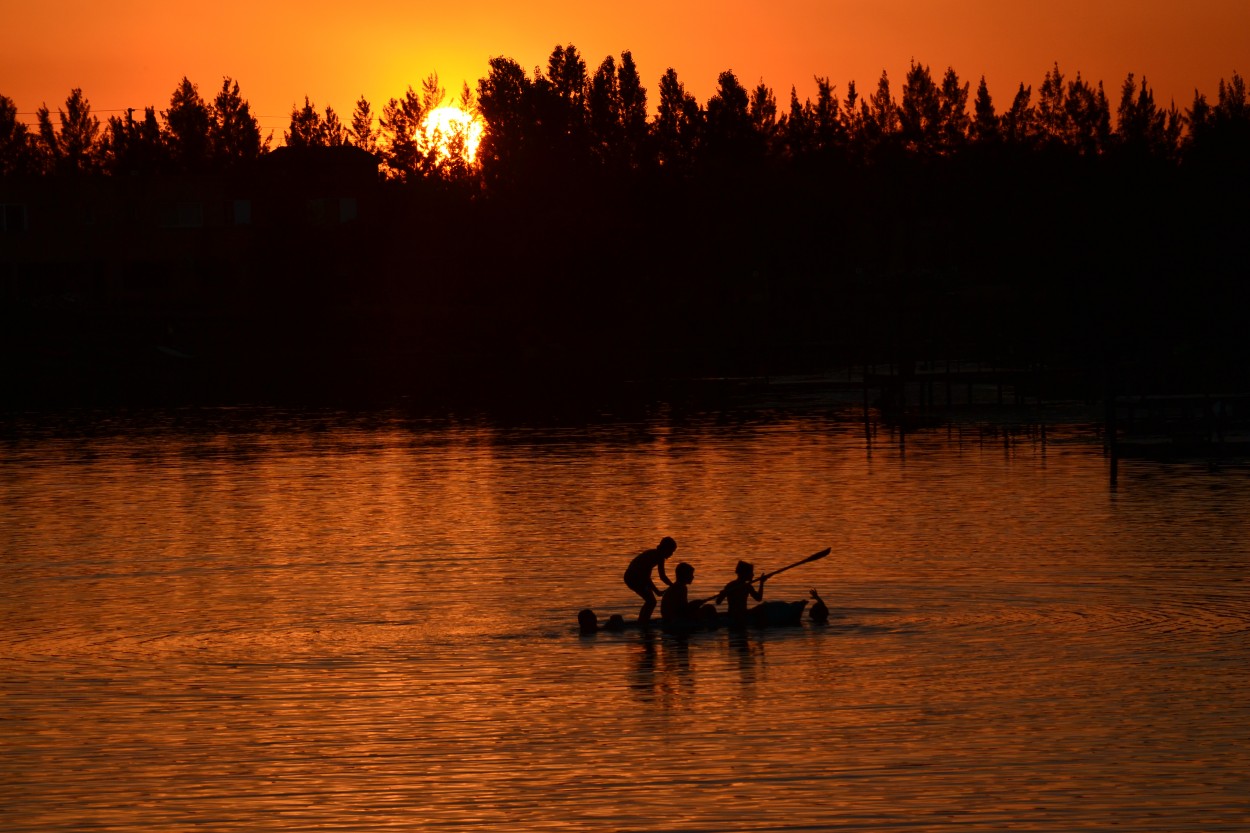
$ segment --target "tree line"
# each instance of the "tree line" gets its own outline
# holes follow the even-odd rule
[[[794,86],[784,104],[764,81],[748,89],[730,69],[721,73],[711,98],[698,102],[671,67],[660,78],[654,115],[648,109],[648,94],[630,52],[605,57],[593,73],[575,45],[556,46],[544,67],[527,72],[512,58],[495,57],[473,91],[466,83],[456,103],[463,109],[478,112],[487,126],[476,166],[467,166],[459,155],[440,155],[421,134],[425,115],[449,99],[436,74],[387,102],[378,113],[362,95],[346,122],[331,106],[320,111],[308,97],[293,109],[282,142],[289,147],[354,145],[378,156],[385,178],[406,181],[433,179],[470,182],[492,188],[548,182],[552,176],[624,177],[653,174],[688,177],[767,167],[874,164],[900,156],[929,159],[983,151],[1149,160],[1177,164],[1194,159],[1243,157],[1250,132],[1245,81],[1238,73],[1220,81],[1214,102],[1198,90],[1186,111],[1157,102],[1148,82],[1130,73],[1120,86],[1114,106],[1102,83],[1065,75],[1057,64],[1047,71],[1037,91],[1021,82],[1004,106],[997,105],[982,76],[974,92],[952,67],[938,76],[925,64],[912,62],[897,95],[886,72],[866,95],[851,80],[842,94],[828,77],[815,77],[816,97],[800,99]],[[41,105],[34,130],[19,119],[16,103],[0,94],[0,175],[150,174],[222,171],[252,161],[273,149],[274,136],[264,136],[237,82],[227,77],[210,99],[184,76],[163,111],[151,106],[100,122],[81,88],[73,89],[56,113]]]
[[[432,110],[450,100],[435,74],[376,109],[362,96],[348,117],[306,99],[293,108],[281,141],[290,148],[352,146],[374,154],[386,186],[361,204],[362,219],[330,234],[317,225],[249,236],[246,256],[264,280],[223,282],[229,266],[207,257],[195,263],[201,278],[184,299],[148,303],[159,330],[202,328],[203,354],[238,356],[231,373],[283,345],[321,345],[320,364],[409,352],[415,368],[435,360],[522,379],[525,367],[560,368],[595,378],[683,372],[733,374],[870,359],[957,355],[1071,363],[1098,380],[1102,360],[1119,355],[1161,377],[1173,373],[1250,386],[1250,343],[1242,320],[1250,299],[1242,240],[1250,215],[1250,111],[1243,77],[1220,80],[1213,99],[1198,91],[1187,109],[1157,102],[1148,81],[1129,74],[1115,92],[1052,65],[1036,88],[1022,83],[999,101],[987,87],[913,61],[897,88],[884,71],[870,91],[816,77],[814,96],[781,98],[763,82],[750,87],[726,69],[708,100],[699,101],[672,67],[661,74],[653,102],[629,51],[606,57],[592,70],[575,45],[557,45],[544,66],[530,71],[508,57],[491,58],[485,76],[450,99],[486,122],[475,165],[439,154],[418,129]],[[151,106],[101,123],[78,88],[55,113],[42,106],[28,131],[12,101],[0,95],[0,175],[38,178],[212,173],[242,170],[275,149],[234,80],[226,77],[210,98],[183,77],[163,110]],[[36,334],[65,324],[58,317],[21,314],[11,305],[11,325]],[[256,318],[214,328],[206,309],[223,318],[248,310]],[[160,299],[160,287],[135,282],[135,295]]]
[[[165,110],[148,105],[139,116],[134,109],[101,122],[81,88],[73,89],[55,115],[45,104],[36,111],[36,127],[32,130],[19,119],[16,102],[0,94],[0,176],[39,176],[219,173],[253,161],[274,149],[274,136],[265,136],[237,81],[227,77],[211,100],[204,97],[197,85],[184,76],[175,89]],[[418,136],[424,116],[447,99],[436,75],[429,76],[418,93],[410,87],[401,98],[389,100],[378,117],[363,96],[346,124],[331,106],[319,111],[308,98],[291,110],[289,126],[281,138],[287,148],[352,145],[379,156],[389,177],[406,178],[419,171],[424,175],[446,177],[462,175],[463,171],[438,159],[438,153]],[[471,96],[466,87],[461,106],[472,108]]]

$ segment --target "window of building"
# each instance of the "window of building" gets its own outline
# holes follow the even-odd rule
[[[180,202],[164,205],[161,214],[161,226],[168,228],[198,228],[204,226],[204,212],[202,203],[194,202]]]
[[[0,208],[0,233],[9,234],[21,233],[28,230],[27,207],[23,204],[3,204]]]

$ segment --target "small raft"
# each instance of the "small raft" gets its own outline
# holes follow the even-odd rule
[[[673,622],[658,618],[641,625],[638,621],[627,621],[619,615],[614,615],[602,623],[593,611],[585,609],[578,613],[579,631],[585,634],[602,631],[649,630],[662,630],[672,632],[692,632],[734,627],[761,628],[794,627],[801,625],[808,600],[794,601],[765,601],[749,609],[746,622],[734,622],[728,613],[713,610],[709,614]]]

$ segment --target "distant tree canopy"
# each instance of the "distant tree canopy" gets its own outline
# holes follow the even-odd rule
[[[1134,163],[1245,165],[1250,126],[1245,80],[1238,74],[1220,82],[1214,103],[1198,91],[1189,110],[1159,106],[1146,79],[1129,73],[1113,106],[1102,84],[1066,76],[1056,63],[1036,88],[1023,83],[998,106],[982,77],[975,90],[950,67],[938,77],[924,64],[912,61],[897,95],[885,71],[866,97],[850,81],[843,95],[827,77],[815,77],[816,97],[800,100],[795,87],[781,106],[765,82],[746,87],[731,69],[720,73],[714,94],[701,105],[670,67],[658,80],[654,114],[630,52],[606,56],[593,71],[575,45],[556,45],[545,66],[528,73],[512,58],[493,57],[474,91],[465,86],[458,106],[478,112],[487,126],[474,168],[439,154],[421,137],[425,117],[447,100],[436,74],[385,104],[378,114],[363,96],[345,125],[331,106],[319,111],[308,96],[292,109],[283,141],[291,147],[353,145],[377,155],[385,178],[408,182],[433,179],[478,181],[488,190],[562,181],[659,175],[686,178],[798,167],[872,166],[907,157],[932,160],[991,150],[1019,159],[1031,156],[1112,158]],[[61,109],[38,108],[34,130],[19,121],[16,103],[0,95],[0,175],[74,175],[220,171],[259,157],[271,148],[236,81],[226,77],[210,102],[188,78],[182,78],[163,111],[151,106],[100,122],[80,88],[72,90]]]
[[[251,305],[254,285],[278,319],[298,320],[287,307],[349,309],[379,352],[391,347],[366,310],[395,311],[404,332],[434,324],[420,355],[478,356],[504,370],[560,355],[597,376],[614,360],[636,379],[681,357],[689,372],[758,373],[772,357],[803,362],[937,355],[1096,357],[1119,351],[1146,365],[1235,370],[1250,381],[1250,349],[1242,319],[1250,298],[1243,257],[1250,127],[1245,80],[1237,73],[1185,110],[1159,104],[1147,80],[1130,73],[1115,90],[1052,66],[1038,82],[999,91],[913,60],[901,80],[882,74],[863,86],[816,75],[814,96],[778,95],[767,84],[724,69],[707,101],[698,100],[671,66],[661,74],[651,99],[629,51],[590,63],[573,44],[561,44],[532,72],[507,56],[491,57],[486,74],[454,102],[486,124],[473,166],[445,150],[466,136],[430,137],[428,117],[449,100],[436,74],[376,108],[361,96],[346,122],[308,96],[292,107],[283,140],[291,148],[350,145],[372,154],[386,185],[361,196],[359,218],[336,235],[313,223],[269,235],[259,222],[235,254],[262,280],[222,291],[217,281],[189,281]],[[14,101],[0,95],[0,177],[211,176],[262,159],[271,148],[237,83],[226,77],[210,100],[183,77],[164,106],[131,110],[102,124],[79,88],[54,112],[44,105],[29,126]],[[195,268],[215,274],[216,264],[196,258]]]
[[[257,158],[268,148],[268,140],[262,138],[258,122],[251,112],[249,103],[241,97],[238,82],[224,77],[221,88],[214,99],[210,112],[212,116],[209,127],[210,156],[225,168]]]
[[[324,116],[320,114],[305,95],[303,108],[294,107],[291,112],[289,130],[283,134],[286,146],[293,148],[322,147],[337,147],[346,143],[348,134],[337,114],[330,105],[325,108]]]
[[[31,135],[27,125],[19,120],[16,104],[6,96],[0,95],[0,176],[12,176],[31,172],[35,167],[35,137]]]
[[[58,110],[59,128],[54,127],[48,108],[43,105],[37,112],[40,145],[44,152],[48,169],[57,174],[79,174],[92,173],[98,168],[100,160],[97,142],[100,132],[100,120],[91,114],[91,108],[80,88],[74,88],[66,100],[66,110]]]
[[[227,77],[211,102],[205,101],[194,83],[183,77],[171,95],[168,109],[158,112],[154,106],[145,107],[141,116],[132,109],[101,124],[81,89],[73,89],[54,119],[46,104],[36,111],[37,129],[32,132],[16,119],[16,106],[6,97],[0,95],[0,175],[73,175],[98,174],[120,175],[218,172],[258,158],[270,148],[247,101],[241,97],[238,83]]]
[[[378,147],[391,177],[402,180],[413,180],[434,169],[436,162],[436,155],[431,148],[424,147],[421,141],[422,129],[426,116],[444,102],[446,94],[436,74],[431,74],[424,80],[419,94],[409,85],[402,98],[391,98],[381,112]]]

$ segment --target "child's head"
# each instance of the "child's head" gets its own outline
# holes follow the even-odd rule
[[[817,590],[813,588],[810,593],[815,602],[809,611],[809,615],[812,621],[819,623],[826,623],[829,618],[829,612],[827,606],[820,597]]]
[[[752,579],[754,575],[754,568],[751,563],[739,560],[735,568],[735,574],[741,579],[748,581]]]
[[[694,570],[693,566],[685,562],[680,562],[676,568],[676,577],[678,581],[687,584],[692,582],[694,577]]]
[[[591,609],[581,609],[578,614],[578,619],[579,629],[584,633],[595,632],[598,628],[598,623],[596,614]]]

